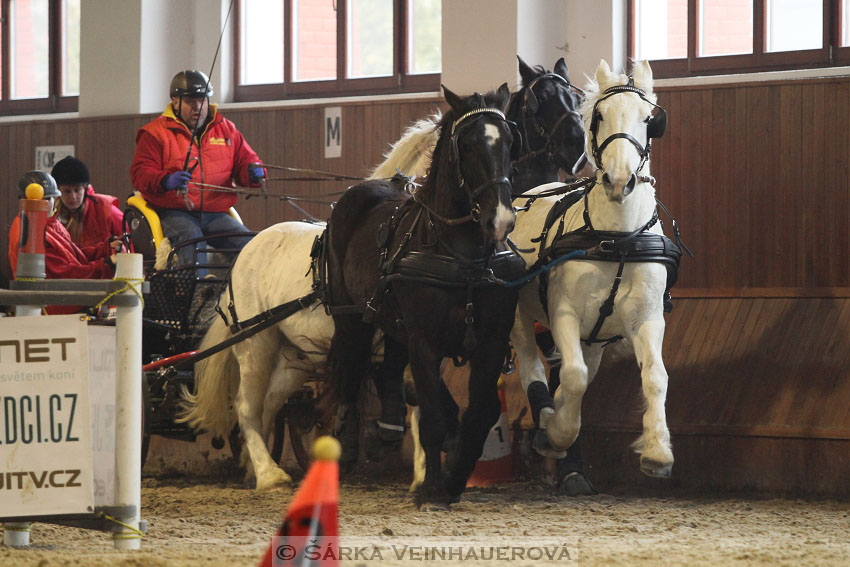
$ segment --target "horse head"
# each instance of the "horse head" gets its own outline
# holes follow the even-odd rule
[[[464,222],[468,220],[480,224],[486,243],[503,242],[514,227],[515,217],[511,201],[511,184],[509,180],[512,148],[515,142],[510,125],[504,115],[510,94],[506,83],[496,91],[482,95],[477,93],[466,97],[458,96],[444,86],[445,98],[450,108],[441,122],[441,133],[434,154],[434,159],[424,191],[433,193],[432,198],[449,214],[462,214]],[[437,189],[450,185],[451,191]]]
[[[584,147],[584,130],[579,109],[583,93],[569,81],[567,65],[562,57],[557,61],[551,73],[539,65],[532,67],[525,63],[521,57],[517,56],[523,86],[515,95],[508,113],[521,127],[523,153],[530,158],[542,154],[553,165],[572,174],[580,170],[586,162]]]
[[[651,69],[647,61],[635,62],[632,76],[613,73],[606,61],[602,60],[596,70],[595,81],[587,88],[587,97],[582,106],[582,115],[586,127],[587,145],[590,151],[590,158],[596,170],[597,180],[601,182],[609,199],[620,203],[630,194],[641,177],[649,176],[648,165],[652,139],[663,136],[666,120],[666,111],[656,104],[656,97],[652,90],[653,80]]]

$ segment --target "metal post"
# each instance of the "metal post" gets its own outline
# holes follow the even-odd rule
[[[116,464],[115,505],[129,510],[128,517],[117,518],[129,527],[123,527],[113,536],[115,549],[124,550],[139,550],[141,542],[138,532],[140,521],[141,486],[142,354],[142,301],[137,301],[131,306],[118,305],[116,321],[116,363],[117,367],[116,386]],[[140,295],[143,278],[142,254],[117,254],[115,279],[126,282],[129,287],[122,295],[136,295],[135,287]]]

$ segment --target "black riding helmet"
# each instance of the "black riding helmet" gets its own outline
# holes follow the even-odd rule
[[[214,95],[213,87],[205,73],[195,70],[185,70],[176,74],[172,80],[170,86],[170,96],[175,97],[198,98],[210,97]]]
[[[25,193],[27,186],[33,183],[40,185],[44,190],[43,198],[58,197],[60,194],[55,179],[49,174],[39,170],[33,170],[22,175],[18,182],[20,198],[25,198]]]

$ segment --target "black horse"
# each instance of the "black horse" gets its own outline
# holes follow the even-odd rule
[[[586,164],[584,128],[579,110],[584,92],[570,82],[567,65],[562,57],[556,62],[551,72],[539,65],[532,67],[517,56],[522,81],[521,88],[511,97],[506,116],[518,124],[522,137],[522,148],[513,164],[512,182],[515,195],[540,185],[557,181],[562,171],[575,176]],[[556,468],[556,481],[563,492],[569,495],[595,494],[594,490],[584,475],[579,437],[568,450],[566,456],[558,460]],[[538,333],[538,344],[550,362],[550,396],[529,395],[536,427],[542,407],[554,407],[551,400],[559,383],[560,359],[556,352],[550,332]]]
[[[512,97],[505,115],[517,124],[522,137],[521,149],[513,164],[512,184],[516,194],[540,185],[558,180],[561,170],[575,176],[587,162],[584,149],[584,130],[579,111],[583,92],[569,81],[567,64],[562,57],[556,62],[552,71],[548,71],[539,65],[532,67],[528,65],[518,56],[519,69],[522,80],[521,88]]]
[[[499,279],[508,280],[522,274],[523,263],[513,252],[497,252],[514,225],[509,176],[515,136],[503,113],[511,96],[506,84],[494,92],[461,98],[444,87],[446,100],[450,108],[439,124],[440,133],[429,174],[423,186],[409,193],[402,179],[366,181],[347,190],[333,210],[328,223],[328,278],[330,310],[334,314],[335,332],[329,357],[331,377],[340,398],[338,434],[346,447],[357,442],[356,402],[362,378],[366,371],[376,326],[380,328],[398,345],[405,345],[423,418],[420,435],[426,455],[426,477],[418,496],[420,510],[445,509],[460,496],[500,410],[496,386],[515,312],[517,290],[499,285]],[[444,357],[470,361],[469,408],[464,414],[456,444],[449,452],[445,479],[441,471],[441,450],[447,435],[447,419],[441,399],[440,363]]]

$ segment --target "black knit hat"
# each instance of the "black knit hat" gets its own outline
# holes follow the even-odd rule
[[[90,181],[89,171],[86,165],[78,159],[72,156],[67,156],[55,164],[51,172],[58,185],[67,185],[88,184]]]

